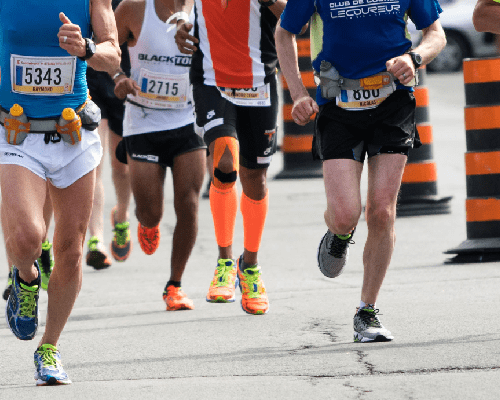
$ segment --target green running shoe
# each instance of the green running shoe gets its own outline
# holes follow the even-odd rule
[[[38,325],[38,303],[40,283],[41,283],[40,272],[37,261],[34,264],[38,272],[38,276],[35,282],[32,286],[21,282],[17,268],[14,265],[12,273],[12,288],[6,306],[6,318],[11,330],[18,339],[23,340],[31,340],[35,336]]]
[[[117,223],[114,218],[116,211],[116,207],[112,209],[111,216],[111,223],[112,221],[114,235],[111,244],[111,252],[112,256],[115,260],[120,262],[125,261],[129,257],[132,247],[130,228],[130,223],[127,221],[121,223]]]
[[[41,255],[37,260],[40,267],[41,273],[41,289],[47,290],[50,277],[52,271],[54,267],[54,263],[51,252],[52,245],[47,239],[42,245],[42,251]]]
[[[4,300],[8,300],[8,298],[11,292],[12,288],[12,266],[8,276],[8,280],[7,285],[3,293],[3,298]]]
[[[37,386],[70,384],[71,382],[67,374],[64,370],[61,360],[60,354],[56,347],[50,344],[43,344],[34,352],[34,362],[36,369],[35,376],[36,384]]]

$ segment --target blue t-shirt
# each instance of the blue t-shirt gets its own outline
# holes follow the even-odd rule
[[[288,0],[286,7],[281,16],[281,27],[294,34],[299,34],[304,25],[311,19],[311,55],[313,68],[319,73],[321,61],[326,60],[333,64],[342,76],[351,79],[360,79],[386,70],[386,63],[389,59],[404,54],[412,45],[410,36],[407,29],[407,20],[409,16],[419,30],[428,27],[438,19],[442,10],[437,0],[349,0],[343,1],[321,0]],[[318,94],[318,104],[323,104],[328,101]]]

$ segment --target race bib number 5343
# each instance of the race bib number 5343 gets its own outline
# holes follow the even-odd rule
[[[64,57],[43,57],[21,56],[12,54],[11,57],[11,83],[12,91],[16,93],[43,95],[60,95],[73,93],[75,76],[76,57],[72,56]]]

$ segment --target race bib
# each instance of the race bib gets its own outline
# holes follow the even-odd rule
[[[140,72],[139,81],[139,85],[141,89],[138,96],[132,97],[133,101],[147,108],[160,109],[182,109],[188,107],[189,95],[189,73],[178,75],[164,74],[149,71],[143,68]]]
[[[72,56],[64,57],[43,57],[21,56],[12,54],[10,59],[11,67],[11,86],[14,93],[45,95],[61,95],[73,93],[75,77],[76,61],[76,57]]]
[[[337,102],[337,106],[347,110],[351,110],[370,109],[375,108],[394,92],[395,88],[395,84],[390,84],[378,89],[343,90],[342,89],[340,95],[336,97]]]
[[[236,105],[243,106],[271,106],[270,93],[270,84],[265,84],[265,85],[258,87],[242,89],[237,89],[222,87],[217,87],[223,97],[232,103]]]

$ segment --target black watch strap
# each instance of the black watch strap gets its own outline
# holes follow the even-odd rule
[[[267,7],[271,6],[277,2],[277,0],[273,0],[263,1],[259,0],[259,3],[263,6]]]
[[[418,69],[422,64],[422,57],[418,54],[414,52],[410,51],[409,54],[411,58],[415,68]]]
[[[92,40],[88,38],[84,38],[84,39],[86,43],[86,53],[84,57],[78,57],[80,60],[85,61],[91,58],[95,53],[95,44]]]

